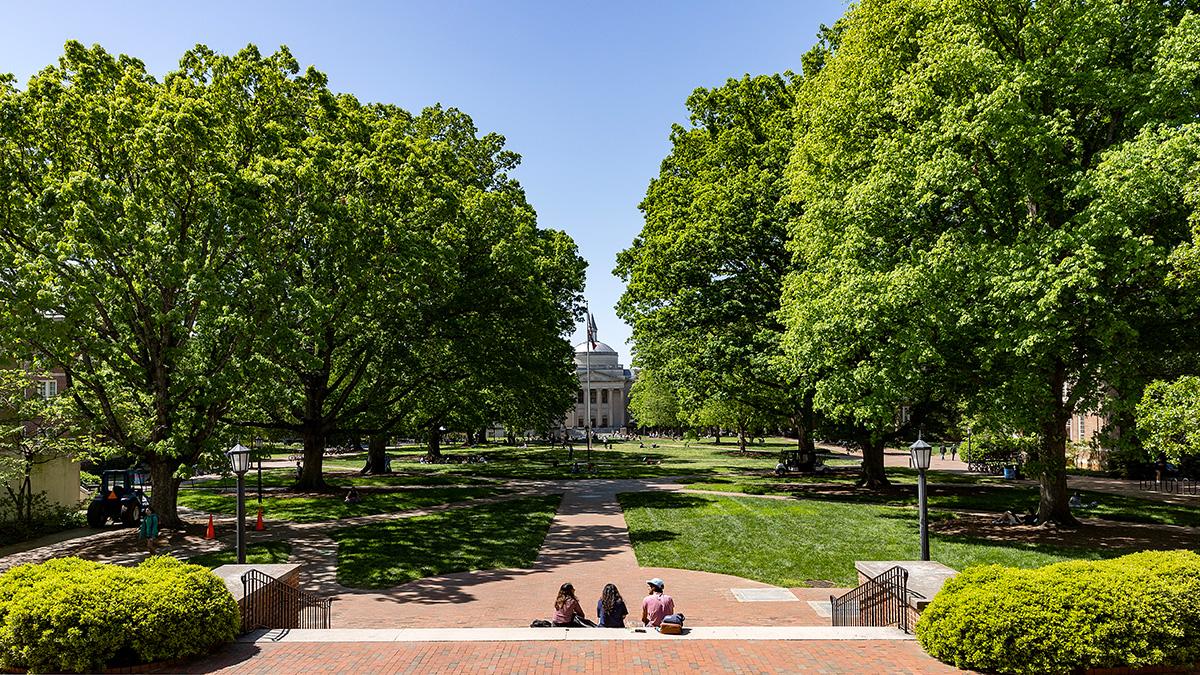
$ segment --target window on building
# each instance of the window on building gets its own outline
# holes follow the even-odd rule
[[[36,382],[36,387],[37,395],[44,399],[49,399],[57,395],[57,380],[41,380]]]
[[[577,396],[577,403],[581,403],[580,404],[584,403],[584,393],[582,388],[581,387],[578,391]]]
[[[607,416],[603,416],[602,418],[602,422],[601,427],[606,429],[609,425],[608,417]]]
[[[1081,415],[1078,419],[1078,434],[1077,441],[1084,441],[1085,431],[1085,417]]]
[[[575,425],[579,428],[583,428],[584,426],[584,418],[580,417],[577,420],[577,425]]]
[[[596,390],[592,388],[589,392],[590,403],[595,404],[597,401]]]
[[[591,418],[591,423],[590,427],[593,428],[597,427],[596,426],[596,422],[595,418]]]
[[[609,403],[609,391],[606,389],[601,390],[601,403]]]

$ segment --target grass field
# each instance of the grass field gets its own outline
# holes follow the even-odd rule
[[[387,588],[425,577],[464,571],[531,567],[561,500],[561,494],[520,499],[452,510],[426,516],[393,520],[337,530],[330,535],[339,543],[337,581],[350,588]]]
[[[263,500],[264,518],[302,523],[332,520],[358,516],[395,512],[492,496],[504,493],[503,489],[491,487],[436,487],[384,492],[361,492],[361,502],[346,504],[342,494],[316,495],[267,494]],[[179,493],[179,505],[207,513],[232,514],[236,512],[236,495],[200,490],[186,490]],[[247,513],[253,514],[257,508],[257,499],[247,495]]]
[[[909,560],[918,558],[918,527],[916,510],[887,506],[808,500],[797,501],[671,493],[632,493],[619,496],[640,565],[674,567],[730,574],[786,587],[805,586],[812,580],[828,581],[841,586],[855,586],[854,560]],[[935,534],[930,539],[934,559],[960,570],[971,565],[994,563],[1019,567],[1033,567],[1068,559],[1101,557],[1110,553],[1095,550],[1007,542],[1003,544],[964,537],[942,537]]]
[[[736,444],[690,443],[660,439],[647,439],[642,448],[637,441],[614,442],[612,450],[596,445],[592,452],[593,472],[586,472],[586,448],[577,444],[571,452],[561,447],[533,446],[526,448],[499,446],[443,449],[443,454],[449,456],[482,456],[487,463],[465,464],[420,464],[421,452],[392,453],[392,467],[400,473],[420,472],[435,475],[513,479],[636,478],[640,477],[741,475],[769,472],[778,460],[780,450],[794,447],[795,443],[786,439],[768,439],[766,445],[756,445],[744,455],[738,452]],[[362,461],[355,458],[334,460],[325,464],[334,467],[361,468]]]
[[[853,488],[857,473],[842,472],[831,475],[776,478],[772,476],[748,477],[706,478],[688,484],[693,489],[743,493],[750,495],[789,495],[798,499],[899,506],[917,506],[916,471],[903,468],[887,468],[893,488],[869,491]],[[1022,513],[1037,506],[1039,491],[1037,485],[1007,481],[999,478],[944,472],[929,472],[929,507],[934,509]],[[1084,503],[1098,502],[1098,507],[1076,512],[1081,517],[1102,518],[1115,521],[1193,526],[1200,526],[1200,509],[1178,504],[1109,493],[1078,491]]]
[[[272,564],[287,563],[291,550],[290,544],[283,542],[273,541],[248,545],[246,549],[246,564]],[[231,549],[217,552],[203,554],[191,557],[185,561],[212,569],[227,564],[236,564],[236,550]]]
[[[362,466],[362,461],[348,462],[334,460],[324,463],[326,483],[336,487],[363,486],[419,486],[492,485],[496,482],[488,479],[468,476],[419,473],[415,474],[394,474],[362,476],[356,470]],[[296,480],[295,468],[269,468],[262,471],[264,488],[292,487]],[[185,482],[182,491],[194,489],[234,488],[237,480],[232,476]],[[244,477],[247,494],[254,494],[258,484],[256,471],[252,470]],[[354,464],[358,466],[352,472],[342,464]]]

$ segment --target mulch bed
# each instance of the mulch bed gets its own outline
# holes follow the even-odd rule
[[[1007,525],[995,523],[996,514],[960,514],[956,518],[937,521],[931,524],[931,529],[939,535],[952,537],[959,536],[1001,542],[1006,544],[1021,543],[1079,548],[1097,548],[1109,550],[1195,548],[1199,543],[1193,530],[1172,526],[1127,523],[1095,519],[1083,520],[1080,527],[1071,529],[1039,525]]]

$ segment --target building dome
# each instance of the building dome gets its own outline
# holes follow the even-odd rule
[[[616,350],[610,346],[602,342],[597,341],[594,348],[590,350],[593,353],[600,353],[617,354]],[[576,345],[575,348],[576,353],[585,353],[589,351],[588,346],[588,342],[584,341]]]

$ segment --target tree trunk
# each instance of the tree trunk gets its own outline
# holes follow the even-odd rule
[[[314,424],[308,424],[303,430],[302,435],[304,447],[303,452],[304,457],[301,474],[296,484],[296,489],[315,491],[326,491],[328,487],[323,478],[323,460],[325,448],[326,436],[323,430]]]
[[[441,458],[440,446],[441,438],[440,423],[435,423],[431,425],[429,433],[429,440],[427,458],[431,460],[437,460]]]
[[[720,427],[714,427],[714,445],[721,445],[721,431]]]
[[[801,407],[796,414],[796,420],[794,424],[798,435],[798,446],[800,450],[812,453],[815,460],[815,442],[812,435],[814,423],[814,400],[815,392],[811,390],[804,395]]]
[[[1051,522],[1067,527],[1077,527],[1079,523],[1070,510],[1066,468],[1066,450],[1067,434],[1066,427],[1071,415],[1063,400],[1065,368],[1059,367],[1049,383],[1057,404],[1052,414],[1043,422],[1038,447],[1037,468],[1039,472],[1040,494],[1038,512],[1038,521],[1044,523]]]
[[[184,525],[178,514],[177,503],[178,490],[181,480],[174,475],[181,464],[181,460],[173,458],[163,458],[152,454],[147,461],[150,472],[150,479],[152,488],[150,498],[150,505],[159,518],[160,526],[165,528],[182,529]]]
[[[26,459],[21,487],[21,494],[23,498],[23,504],[21,508],[18,508],[18,519],[22,521],[27,527],[32,527],[33,515],[33,496],[31,476],[32,472],[32,462]]]
[[[386,473],[386,463],[387,459],[386,450],[386,445],[388,438],[386,435],[379,434],[369,436],[366,473],[371,474],[381,474]]]
[[[870,489],[876,489],[891,485],[885,473],[884,460],[885,441],[881,434],[869,434],[864,436],[861,442],[863,456],[862,471],[858,486]]]
[[[746,451],[746,442],[745,425],[738,425],[738,438],[739,450],[743,455]]]
[[[487,428],[483,427],[478,431],[477,440],[478,445],[486,447],[488,443],[487,434]]]

